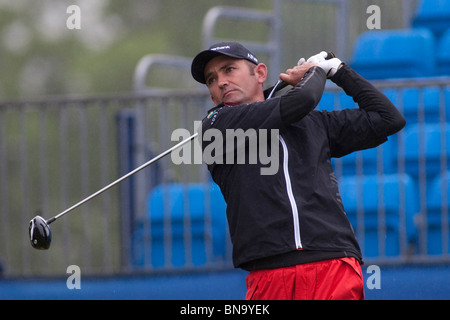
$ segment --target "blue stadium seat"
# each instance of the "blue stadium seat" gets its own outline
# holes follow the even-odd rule
[[[426,28],[430,30],[434,33],[437,38],[441,37],[444,32],[448,29],[450,29],[450,0],[421,0],[418,6],[416,11],[415,16],[412,21],[412,26],[416,28]]]
[[[353,100],[353,98],[347,95],[341,91],[335,92],[329,91],[325,91],[318,105],[317,110],[322,111],[320,110],[325,110],[329,111],[338,110],[346,108],[357,108],[357,104]]]
[[[433,178],[446,168],[441,168],[441,163],[445,163],[448,169],[450,166],[450,126],[447,124],[442,125],[439,123],[428,123],[424,124],[413,124],[405,128],[404,136],[405,146],[405,169],[407,173],[417,178],[421,173],[426,174],[427,181]]]
[[[406,241],[405,245],[409,246],[416,242],[417,232],[414,226],[413,217],[419,210],[417,200],[417,187],[414,181],[408,175],[392,174],[388,175],[345,176],[340,179],[340,191],[346,213],[355,231],[365,258],[379,257],[383,255],[390,257],[406,253],[407,247],[402,251],[401,244],[403,237]],[[358,226],[358,212],[363,212],[363,223]],[[381,218],[384,211],[384,222],[379,223]],[[385,233],[378,232],[385,225]],[[401,212],[404,212],[404,220],[402,221]]]
[[[448,88],[442,89],[433,85],[433,87],[420,87],[422,88],[415,87],[403,88],[402,90],[396,89],[384,89],[383,91],[386,95],[396,106],[401,112],[405,118],[408,124],[420,122],[426,122],[431,123],[440,121],[441,112],[440,107],[445,105],[445,113],[446,121],[450,121],[450,91]],[[441,102],[441,90],[444,90],[444,94]],[[423,112],[423,119],[420,119],[421,115]]]
[[[204,184],[196,183],[187,184],[172,183],[157,186],[148,196],[147,209],[147,221],[144,220],[133,236],[133,242],[134,246],[132,258],[134,266],[145,266],[160,267],[169,266],[182,267],[191,264],[196,266],[219,261],[225,261],[227,232],[226,213],[226,205],[218,186],[213,183]],[[208,247],[212,252],[212,256],[208,256]]]
[[[437,74],[440,75],[450,76],[450,26],[449,29],[444,33],[442,37],[439,41],[437,47],[437,59],[436,64],[437,70]]]
[[[429,30],[423,29],[410,29],[404,30],[369,31],[364,33],[357,38],[354,47],[353,55],[350,65],[359,73],[363,76],[368,79],[408,78],[415,77],[425,77],[435,75],[435,40],[433,35]]]
[[[426,226],[427,230],[426,234],[427,236],[427,254],[446,254],[450,253],[450,236],[445,239],[443,227],[446,231],[448,237],[450,229],[450,218],[449,214],[450,200],[450,171],[448,171],[443,175],[437,176],[431,184],[429,190],[427,190],[426,220],[427,222]],[[444,252],[443,240],[447,242],[447,250]],[[443,225],[444,218],[448,221]],[[419,221],[423,221],[426,219],[419,219]]]

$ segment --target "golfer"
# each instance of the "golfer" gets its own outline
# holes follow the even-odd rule
[[[262,163],[227,163],[225,159],[208,164],[208,169],[221,191],[227,204],[226,211],[233,248],[233,266],[248,271],[246,299],[364,299],[361,252],[352,227],[347,219],[330,159],[344,156],[352,152],[378,146],[404,127],[406,121],[387,97],[338,58],[326,60],[326,53],[320,53],[307,60],[301,59],[298,65],[279,75],[280,79],[294,87],[283,95],[266,99],[263,88],[267,75],[267,67],[248,49],[236,42],[221,42],[198,54],[193,60],[191,69],[194,79],[206,85],[216,106],[208,112],[202,123],[203,133],[210,129],[220,130],[225,140],[227,129],[279,130],[279,170],[273,175],[261,175]],[[335,83],[354,99],[359,108],[328,112],[314,110],[322,96],[327,78]],[[202,140],[203,151],[213,141]]]

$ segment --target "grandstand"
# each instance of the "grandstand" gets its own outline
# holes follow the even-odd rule
[[[359,73],[369,79],[389,97],[407,119],[406,127],[380,147],[355,153],[333,161],[345,209],[360,243],[365,262],[363,271],[372,263],[381,267],[382,286],[380,290],[366,290],[367,299],[450,299],[450,215],[450,0],[403,1],[416,6],[406,25],[397,28],[367,31],[363,27],[353,41],[339,30],[331,42],[317,43],[313,47],[337,46],[337,52]],[[232,250],[225,213],[226,205],[218,187],[211,181],[204,165],[176,166],[167,157],[143,172],[122,183],[115,193],[110,193],[80,209],[79,216],[68,217],[77,230],[71,230],[66,222],[54,228],[54,242],[49,252],[32,252],[25,238],[18,249],[7,243],[1,248],[4,280],[0,280],[0,298],[63,299],[242,299],[245,295],[245,271],[233,270],[231,262]],[[146,80],[153,68],[169,66],[188,73],[190,57],[144,56],[136,68],[135,91],[128,95],[81,98],[54,98],[36,101],[0,103],[0,207],[5,213],[3,222],[4,239],[10,238],[14,230],[22,230],[33,214],[25,209],[36,207],[46,212],[66,207],[172,146],[171,133],[175,128],[185,128],[194,134],[193,122],[203,116],[211,104],[207,92],[193,83],[177,90],[159,88],[157,84],[149,86]],[[250,19],[267,24],[272,28],[267,40],[260,43],[248,41],[247,45],[268,58],[269,67],[280,70],[286,57],[276,49],[281,47],[282,16],[286,11],[286,2],[274,1],[273,12],[220,7],[212,8],[205,18],[205,30],[213,30],[221,19]],[[355,103],[334,85],[328,84],[318,108],[330,110],[355,107]],[[64,270],[71,264],[78,264],[87,274],[80,292],[66,290]],[[338,26],[353,18],[348,1],[321,1],[321,11],[327,3],[336,15],[332,20]],[[20,207],[13,209],[5,187],[14,179],[23,196]],[[220,39],[213,32],[203,32],[205,46]],[[61,130],[58,138],[49,138],[51,130]],[[43,160],[53,145],[57,151]],[[37,135],[23,128],[38,127]],[[311,1],[296,0],[303,5],[312,6]],[[75,151],[65,144],[70,140],[76,146]],[[11,166],[10,156],[20,160]],[[19,221],[10,218],[21,211]],[[348,53],[342,43],[352,48]],[[40,194],[32,194],[32,186]],[[56,186],[49,181],[61,181]]]

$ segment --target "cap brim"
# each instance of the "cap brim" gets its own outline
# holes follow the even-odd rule
[[[194,79],[199,82],[205,84],[206,84],[206,81],[204,75],[204,70],[208,62],[212,60],[214,58],[218,56],[223,55],[223,53],[218,52],[209,50],[205,50],[205,51],[200,52],[194,59],[191,66],[191,73]]]

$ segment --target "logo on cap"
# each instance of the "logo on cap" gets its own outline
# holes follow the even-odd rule
[[[219,50],[230,49],[230,46],[226,45],[228,46],[223,46],[212,48],[209,50],[215,51]]]
[[[247,57],[252,60],[257,64],[258,63],[258,59],[255,57],[250,53],[249,54],[248,52]]]

